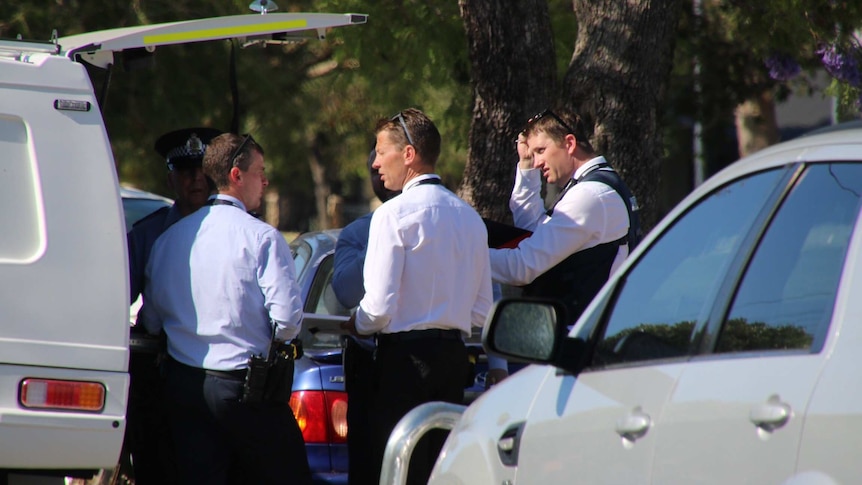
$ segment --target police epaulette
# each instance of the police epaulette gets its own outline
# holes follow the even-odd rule
[[[144,222],[166,211],[170,210],[170,206],[166,206],[156,210],[140,219],[133,224],[133,228]]]

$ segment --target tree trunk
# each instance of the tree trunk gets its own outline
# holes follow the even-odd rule
[[[775,104],[772,90],[767,90],[754,97],[745,101],[736,108],[735,116],[739,156],[744,157],[779,141]]]
[[[498,221],[511,221],[508,205],[518,157],[514,141],[528,118],[547,106],[555,90],[556,70],[553,38],[546,0],[458,0],[467,36],[474,91],[473,118],[469,135],[468,160],[458,194],[469,203],[482,215]]]
[[[594,129],[593,144],[619,172],[636,197],[641,208],[641,223],[645,232],[649,231],[658,220],[657,193],[662,153],[662,141],[659,126],[661,110],[672,61],[676,28],[682,7],[682,0],[632,0],[624,3],[614,0],[573,0],[574,8],[578,23],[578,33],[573,57],[564,81],[563,100],[584,118],[587,126]]]
[[[323,157],[321,146],[323,135],[319,133],[314,138],[310,151],[311,155],[309,161],[310,169],[314,185],[314,194],[316,211],[317,227],[318,230],[328,229],[332,227],[328,215],[328,199],[331,194],[331,188],[327,180],[326,175],[327,168],[326,163]]]

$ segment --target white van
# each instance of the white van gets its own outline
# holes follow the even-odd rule
[[[94,89],[83,62],[105,69],[126,49],[153,49],[164,45],[236,38],[243,44],[280,42],[324,38],[327,28],[365,23],[367,15],[290,13],[258,15],[251,14],[117,29],[54,39],[49,42],[0,40],[0,206],[0,288],[0,479],[23,480],[25,475],[90,476],[98,469],[115,467],[123,441],[128,384],[129,296],[126,233],[120,193],[111,147]]]

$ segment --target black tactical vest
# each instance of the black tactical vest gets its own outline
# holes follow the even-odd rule
[[[590,181],[598,181],[604,183],[614,189],[624,201],[629,215],[629,232],[623,238],[574,253],[538,277],[534,281],[523,288],[523,296],[531,296],[558,299],[564,303],[567,309],[569,322],[575,322],[586,307],[608,279],[613,262],[621,245],[628,244],[630,253],[641,238],[637,203],[624,183],[616,172],[608,169],[610,165],[602,164],[595,169],[582,176],[577,182]],[[553,216],[553,206],[548,212],[548,216]],[[571,187],[567,186],[564,192]],[[562,193],[557,202],[562,198]]]

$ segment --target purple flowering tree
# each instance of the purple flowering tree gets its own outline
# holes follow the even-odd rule
[[[701,122],[708,127],[711,116],[734,115],[741,156],[779,141],[775,118],[775,104],[793,92],[815,92],[819,89],[813,81],[815,72],[824,71],[832,77],[832,84],[822,93],[826,96],[836,96],[839,101],[839,117],[843,119],[858,117],[862,90],[862,51],[857,36],[862,30],[862,2],[810,0],[771,0],[763,3],[739,0],[692,0],[703,5],[693,49],[701,64]]]

